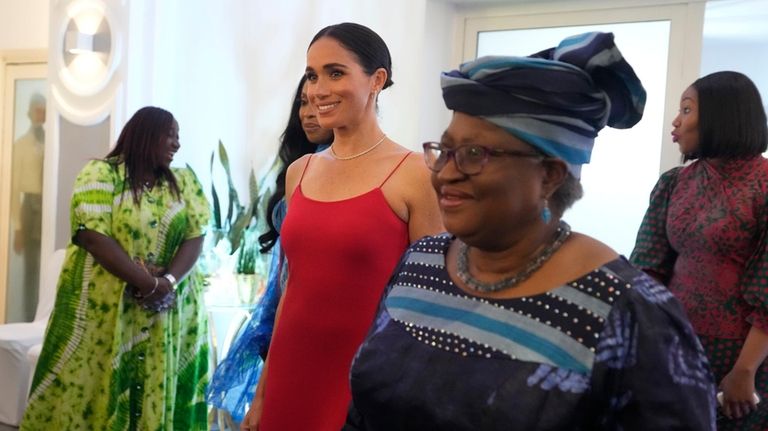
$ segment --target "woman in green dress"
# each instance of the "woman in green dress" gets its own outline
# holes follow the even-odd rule
[[[207,324],[202,302],[202,278],[193,268],[201,250],[204,232],[209,216],[209,207],[200,185],[192,170],[169,168],[175,152],[179,149],[178,124],[171,113],[157,107],[145,107],[136,112],[123,129],[113,150],[102,160],[91,160],[79,174],[75,182],[71,206],[72,237],[58,284],[58,293],[31,388],[28,407],[21,425],[21,430],[207,430],[207,411],[203,395],[208,376]]]

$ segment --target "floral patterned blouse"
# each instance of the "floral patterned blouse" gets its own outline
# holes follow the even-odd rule
[[[695,329],[698,334],[723,338],[743,339],[752,325],[768,331],[768,215],[768,161],[761,156],[745,160],[737,160],[715,163],[705,160],[699,160],[685,167],[673,169],[662,175],[651,195],[650,204],[640,229],[631,262],[664,282],[683,304]]]

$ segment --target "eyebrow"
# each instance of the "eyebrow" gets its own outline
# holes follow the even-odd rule
[[[326,70],[330,70],[338,68],[346,69],[350,68],[344,64],[340,63],[330,63],[323,66],[322,69]],[[314,68],[307,66],[305,70],[306,72],[314,71]]]
[[[457,139],[446,130],[441,136],[441,141],[447,141],[459,144],[463,144],[474,143],[480,140],[480,133],[476,132],[472,132],[469,135],[457,140]]]

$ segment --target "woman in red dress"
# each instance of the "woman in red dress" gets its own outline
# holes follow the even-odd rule
[[[386,283],[404,251],[410,243],[424,236],[442,231],[436,199],[421,154],[415,154],[388,138],[380,128],[376,116],[377,96],[380,91],[392,85],[391,58],[386,44],[375,32],[359,24],[343,23],[324,28],[312,39],[307,54],[307,96],[316,110],[320,127],[334,130],[334,142],[327,150],[300,158],[289,167],[286,178],[286,198],[288,210],[281,232],[283,247],[290,269],[287,287],[279,307],[273,339],[254,401],[240,429],[267,431],[339,430],[343,426],[351,397],[348,378],[352,357],[367,333]]]
[[[767,144],[766,116],[758,90],[749,78],[737,72],[717,72],[698,79],[682,94],[679,113],[673,122],[673,140],[677,142],[685,160],[695,160],[691,164],[663,173],[651,195],[650,205],[641,226],[630,261],[668,286],[684,305],[692,324],[706,351],[722,395],[718,430],[768,430],[768,368],[765,364],[768,347],[768,161],[762,156]],[[755,394],[764,401],[757,403]]]

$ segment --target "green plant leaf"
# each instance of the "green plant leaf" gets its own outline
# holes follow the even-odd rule
[[[256,271],[257,250],[255,246],[256,242],[249,238],[255,234],[249,228],[245,233],[241,240],[241,245],[239,249],[238,259],[236,269],[237,273],[242,274],[254,274]]]
[[[214,155],[212,152],[210,162],[211,184],[212,201],[213,207],[213,221],[215,229],[221,229],[222,227],[220,202],[215,187],[213,179],[214,177],[213,171]]]
[[[249,181],[250,201],[252,204],[252,209],[251,214],[258,222],[259,218],[258,213],[260,209],[260,200],[261,202],[260,190],[258,182],[255,177],[253,169],[252,168],[250,172]]]
[[[240,204],[238,196],[232,177],[228,154],[220,139],[218,148],[220,161],[225,171],[228,185],[228,190],[229,198],[226,218],[224,222],[231,226],[233,219],[237,217],[236,211],[239,209]]]
[[[246,212],[243,207],[240,207],[240,211],[232,224],[228,235],[230,242],[233,246],[230,254],[234,253],[240,245],[243,234],[250,222],[251,218],[252,208],[250,207],[254,204],[250,204]]]
[[[217,148],[212,152],[210,161],[212,202],[213,209],[212,226],[209,233],[211,241],[206,241],[206,253],[216,253],[212,248],[217,246],[221,240],[226,240],[229,247],[228,252],[233,260],[228,261],[235,263],[234,272],[241,274],[257,274],[261,277],[265,277],[268,255],[259,253],[260,247],[257,238],[260,232],[264,229],[266,224],[263,212],[266,198],[263,194],[269,190],[269,186],[265,186],[265,181],[274,181],[274,172],[270,171],[265,177],[257,180],[254,169],[250,169],[248,180],[248,189],[247,198],[241,205],[238,193],[234,186],[229,156],[223,143],[219,139]],[[223,202],[224,196],[218,193],[213,183],[213,179],[221,174],[221,169],[216,170],[217,175],[214,175],[215,158],[217,153],[227,181],[228,190],[227,195],[228,203]],[[223,214],[225,205],[227,207],[226,214]]]

